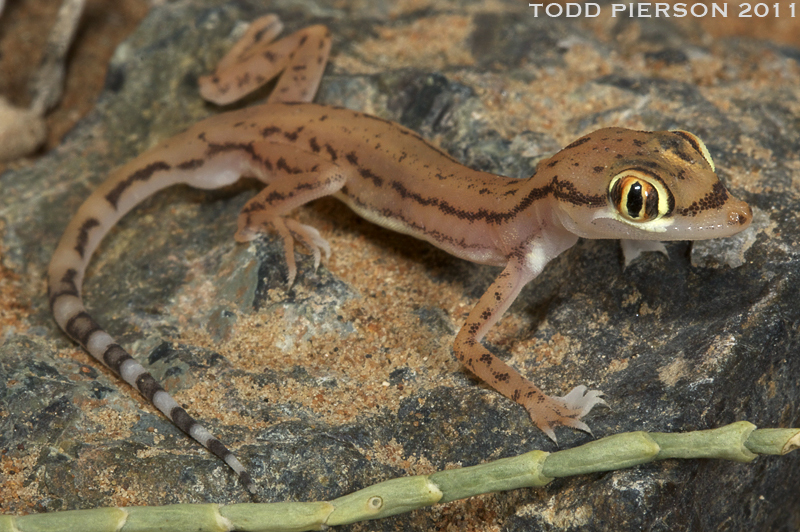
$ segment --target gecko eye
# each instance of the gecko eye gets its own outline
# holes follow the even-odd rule
[[[609,187],[608,196],[611,203],[619,214],[625,219],[632,222],[646,222],[655,220],[671,213],[674,206],[672,196],[662,182],[640,171],[634,170],[628,170],[613,177]]]
[[[682,130],[671,130],[671,132],[677,134],[689,143],[698,152],[699,152],[709,165],[712,171],[715,171],[715,164],[706,146],[701,139],[700,139],[695,135],[689,132]]]

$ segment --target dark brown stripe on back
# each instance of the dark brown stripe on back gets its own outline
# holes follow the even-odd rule
[[[193,170],[201,167],[205,164],[205,160],[201,159],[193,159],[186,161],[179,164],[176,166],[181,170]]]
[[[253,142],[245,143],[209,143],[206,153],[208,157],[212,157],[218,154],[222,153],[240,151],[245,153],[250,156],[251,159],[262,166],[265,166],[271,164],[267,161],[266,163],[256,151]]]
[[[390,185],[403,199],[409,199],[423,206],[433,206],[446,215],[473,222],[482,220],[491,224],[500,224],[516,217],[519,213],[527,208],[535,201],[545,197],[552,192],[553,188],[551,184],[531,190],[522,200],[509,211],[494,211],[483,208],[472,211],[458,208],[447,202],[435,197],[427,198],[406,188],[404,184],[394,180]]]
[[[270,126],[261,130],[260,135],[265,138],[277,133],[282,132],[280,128],[276,126]]]

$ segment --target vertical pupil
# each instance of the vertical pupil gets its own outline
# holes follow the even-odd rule
[[[626,195],[626,208],[630,217],[636,219],[641,215],[644,203],[643,190],[641,183],[637,181],[628,187],[628,192]]]

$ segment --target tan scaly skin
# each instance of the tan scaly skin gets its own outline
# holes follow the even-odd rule
[[[87,314],[81,298],[81,285],[90,257],[106,233],[128,211],[159,190],[180,182],[206,190],[226,186],[245,176],[259,178],[266,187],[242,209],[236,240],[245,241],[264,231],[277,233],[283,240],[290,286],[297,274],[293,248],[295,241],[312,251],[317,266],[330,247],[315,229],[285,217],[292,209],[322,196],[333,195],[371,222],[420,238],[458,257],[504,268],[477,304],[455,338],[454,351],[463,365],[502,394],[524,406],[537,426],[555,440],[554,427],[561,425],[589,431],[582,419],[601,400],[602,393],[579,386],[563,397],[551,397],[487,350],[480,342],[530,280],[536,278],[548,262],[583,237],[646,241],[632,250],[654,249],[652,241],[705,239],[730,236],[748,227],[753,214],[747,204],[731,196],[715,175],[713,161],[700,139],[684,131],[641,132],[617,128],[602,129],[580,138],[540,165],[529,179],[515,179],[467,169],[413,132],[392,122],[347,109],[311,104],[330,50],[330,34],[324,26],[309,27],[273,43],[282,26],[275,16],[257,19],[246,35],[221,62],[216,73],[200,80],[202,96],[222,105],[234,101],[284,71],[267,104],[212,116],[157,146],[115,171],[82,205],[63,235],[49,267],[49,298],[56,321],[67,334],[133,386],[183,430],[227,463],[251,491],[255,488],[248,472],[227,448],[187,414],[135,360]]]

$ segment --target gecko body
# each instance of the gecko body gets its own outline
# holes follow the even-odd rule
[[[352,110],[308,103],[316,90],[331,42],[325,27],[315,25],[276,42],[276,19],[259,19],[213,75],[200,81],[203,95],[224,104],[285,70],[267,104],[212,116],[148,151],[114,172],[84,203],[69,224],[53,256],[48,273],[50,302],[56,321],[66,333],[132,385],[182,429],[222,459],[253,489],[249,473],[225,446],[188,415],[135,359],[94,321],[84,307],[80,289],[91,254],[116,222],[144,199],[167,186],[182,183],[207,190],[226,186],[247,175],[263,181],[266,187],[245,205],[239,218],[236,239],[244,242],[265,231],[277,234],[283,242],[290,286],[297,273],[293,249],[296,242],[311,250],[316,267],[331,250],[317,230],[284,216],[293,209],[322,196],[333,195],[369,221],[420,238],[462,259],[504,268],[471,312],[454,340],[454,353],[468,369],[503,394],[526,408],[535,424],[555,440],[554,428],[561,425],[589,431],[581,418],[602,401],[600,392],[579,386],[563,397],[549,396],[485,348],[480,341],[530,281],[554,258],[582,237],[649,241],[702,239],[729,236],[746,228],[753,216],[747,204],[733,197],[716,177],[712,158],[698,137],[683,131],[640,132],[617,128],[604,128],[580,138],[540,165],[529,179],[513,179],[467,168],[408,129],[388,121]],[[252,70],[266,71],[255,83]]]

